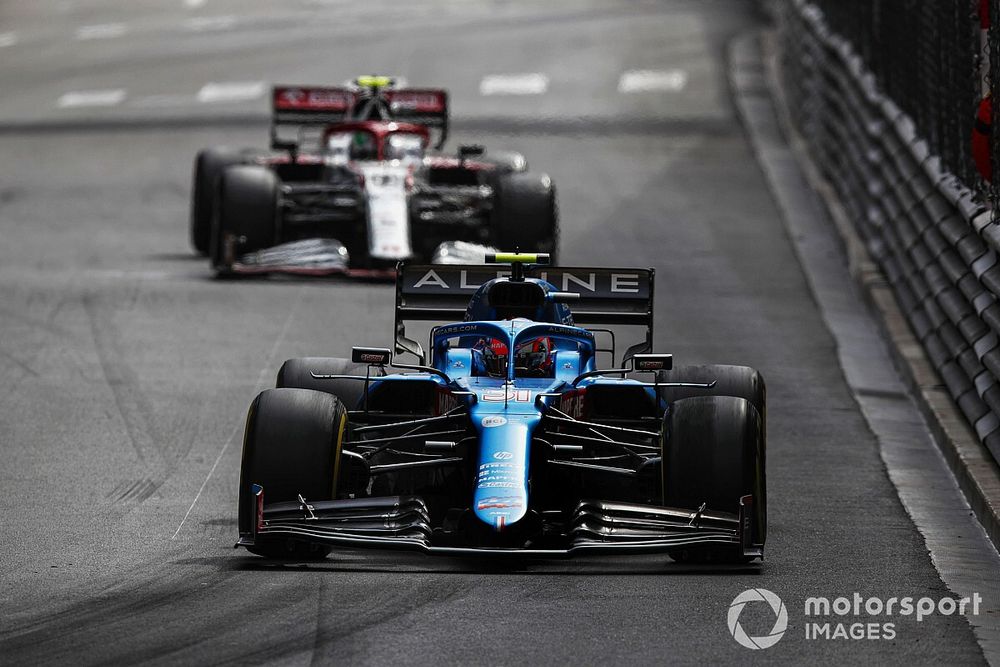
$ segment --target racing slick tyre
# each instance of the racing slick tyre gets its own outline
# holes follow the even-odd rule
[[[193,248],[201,255],[208,256],[210,247],[216,190],[220,176],[227,167],[238,165],[245,161],[244,156],[239,152],[226,148],[210,148],[200,151],[196,156],[193,168],[191,199],[190,226],[190,238]]]
[[[665,387],[659,391],[668,404],[681,399],[697,396],[734,396],[746,399],[752,403],[760,416],[762,433],[765,443],[767,435],[766,385],[762,376],[756,369],[745,366],[715,364],[713,365],[692,365],[678,366],[668,371],[659,372],[658,378],[660,382],[716,383],[712,388],[684,387]],[[766,498],[759,501],[763,510],[764,529],[766,533]],[[762,458],[762,469],[766,467],[766,459]]]
[[[660,390],[661,396],[669,403],[685,398],[697,396],[734,396],[746,399],[752,403],[760,415],[766,438],[766,388],[764,380],[760,373],[754,368],[743,366],[715,364],[716,365],[691,365],[679,366],[667,371],[661,371],[658,375],[659,382],[716,383],[712,388],[686,387],[665,387]]]
[[[340,458],[340,451],[348,414],[340,400],[331,394],[304,389],[279,388],[266,390],[255,399],[248,413],[242,457],[240,488],[240,533],[248,533],[256,518],[252,510],[251,484],[258,484],[263,488],[264,502],[268,504],[285,501],[296,501],[301,494],[308,502],[334,499]],[[252,553],[269,558],[322,559],[331,551],[329,547],[290,540],[263,542],[248,548]]]
[[[663,499],[665,506],[693,510],[705,504],[707,509],[734,513],[738,513],[740,497],[747,495],[753,496],[752,514],[753,544],[763,544],[766,536],[766,479],[764,467],[765,442],[761,415],[750,401],[736,396],[696,396],[677,400],[664,415],[662,442]],[[684,549],[670,555],[676,560],[691,562],[740,562],[744,559],[738,547],[719,546]]]
[[[279,182],[275,174],[266,168],[257,166],[235,166],[225,169],[220,177],[216,210],[212,228],[211,257],[213,265],[220,274],[228,271],[234,258],[226,255],[225,240],[227,235],[235,236],[237,240],[233,249],[236,256],[275,245],[279,238],[278,197]]]
[[[557,264],[558,241],[559,233],[555,187],[549,176],[527,173],[508,173],[500,176],[496,182],[496,194],[492,244],[502,251],[542,252],[550,254],[550,264]]]
[[[284,387],[310,389],[335,395],[349,409],[355,409],[360,406],[364,395],[365,382],[359,380],[314,378],[312,374],[321,375],[343,375],[366,376],[368,372],[368,364],[354,363],[348,359],[340,358],[308,357],[285,360],[278,372],[276,386],[280,388]],[[385,374],[374,369],[370,372],[372,379]]]

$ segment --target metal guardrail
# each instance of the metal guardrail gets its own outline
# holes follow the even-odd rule
[[[784,0],[775,4],[781,42],[780,75],[794,124],[806,140],[823,175],[830,182],[892,288],[913,330],[955,401],[995,459],[1000,463],[1000,226],[978,196],[947,168],[913,119],[886,93],[853,44],[833,30],[819,6],[805,0]]]

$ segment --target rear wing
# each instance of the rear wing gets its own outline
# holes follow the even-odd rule
[[[435,145],[439,150],[447,140],[449,120],[448,92],[442,89],[420,88],[397,88],[305,87],[279,85],[272,88],[271,146],[276,149],[295,149],[311,129],[317,134],[324,126],[349,120],[388,120],[421,124],[439,133]]]
[[[539,278],[552,283],[559,291],[576,293],[580,297],[569,304],[576,325],[637,326],[645,328],[645,339],[627,349],[624,358],[652,351],[655,269],[625,268],[562,267],[533,265],[524,268],[525,277]],[[405,321],[457,322],[462,320],[471,297],[483,283],[499,277],[511,277],[511,267],[502,265],[418,265],[400,264],[396,269],[395,346],[398,353],[410,353],[426,361],[422,345],[406,336]]]

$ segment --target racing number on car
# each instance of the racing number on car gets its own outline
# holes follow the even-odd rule
[[[531,391],[526,389],[509,389],[488,389],[483,392],[482,400],[486,402],[504,402],[505,400],[509,402],[530,402],[531,398]]]

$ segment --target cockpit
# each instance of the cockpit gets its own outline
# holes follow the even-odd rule
[[[551,338],[542,336],[517,344],[513,357],[515,377],[540,378],[554,378],[556,348]],[[481,338],[472,345],[472,376],[506,378],[510,356],[507,345],[502,340]]]

